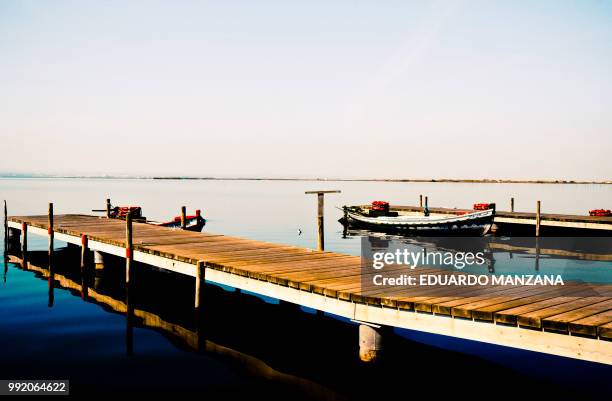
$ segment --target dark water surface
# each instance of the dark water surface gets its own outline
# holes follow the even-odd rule
[[[608,366],[404,330],[389,336],[384,360],[374,365],[365,365],[358,360],[358,333],[356,324],[295,306],[207,284],[204,316],[193,315],[193,280],[137,265],[135,290],[129,293],[135,316],[126,320],[124,289],[120,285],[120,262],[102,278],[82,277],[78,274],[78,251],[56,240],[57,256],[54,266],[54,288],[50,291],[47,279],[46,239],[29,235],[31,254],[32,269],[24,272],[17,263],[2,261],[3,280],[0,284],[0,378],[70,379],[72,393],[200,393],[216,398],[259,397],[271,399],[343,399],[380,397],[400,394],[408,398],[420,393],[481,398],[507,394],[552,397],[565,399],[612,393],[612,369]],[[302,194],[306,190],[327,188],[342,189],[343,194],[326,197],[326,233],[327,249],[359,255],[360,237],[343,238],[335,205],[368,202],[377,198],[403,204],[415,204],[420,193],[432,196],[432,205],[465,207],[478,201],[502,202],[511,196],[517,197],[517,209],[530,210],[531,202],[540,198],[556,212],[580,212],[609,203],[612,198],[610,186],[493,185],[285,182],[89,180],[0,180],[0,198],[8,200],[9,214],[44,214],[48,201],[54,201],[57,213],[86,211],[103,207],[104,198],[111,197],[116,204],[140,204],[148,217],[159,220],[174,216],[181,205],[202,209],[208,221],[205,231],[310,247],[315,247],[315,198]],[[542,257],[540,269],[596,282],[611,282],[609,261],[584,269],[581,260]],[[496,270],[509,271],[533,268],[533,255],[497,251]],[[83,283],[95,291],[96,298],[82,299],[80,289]]]

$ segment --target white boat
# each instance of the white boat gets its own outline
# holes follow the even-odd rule
[[[398,212],[374,213],[370,209],[359,206],[343,206],[345,216],[342,222],[350,227],[363,228],[374,231],[427,234],[436,233],[453,235],[462,234],[482,235],[488,232],[493,222],[495,212],[494,208],[467,213],[455,214],[430,213],[397,211]]]

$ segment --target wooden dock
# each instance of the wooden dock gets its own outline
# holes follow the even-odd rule
[[[585,230],[612,231],[612,217],[602,217],[560,214],[546,213],[541,213],[540,218],[540,224],[545,227],[564,228]],[[535,226],[537,219],[537,213],[521,212],[516,212],[496,210],[494,220],[497,225],[518,225]],[[452,214],[473,212],[473,209],[465,209],[429,207],[430,213]],[[397,211],[403,211],[422,212],[424,207],[414,206],[390,205],[390,210]]]
[[[133,223],[133,251],[129,253],[134,261],[194,277],[205,277],[206,281],[222,284],[330,313],[359,322],[365,327],[376,328],[382,326],[403,328],[608,364],[612,364],[612,285],[597,285],[595,293],[592,286],[577,284],[570,286],[562,293],[539,287],[492,287],[475,296],[471,288],[456,288],[451,295],[448,288],[432,288],[427,290],[405,287],[391,293],[385,288],[363,286],[361,257],[213,234],[175,230],[142,223]],[[81,246],[85,235],[88,249],[126,258],[126,221],[82,215],[54,215],[53,229],[49,230],[48,215],[35,216],[14,216],[9,218],[8,225],[14,232],[21,231],[25,226],[30,234],[52,236],[57,240]],[[443,274],[457,274],[446,270]],[[416,269],[411,274],[421,273]]]

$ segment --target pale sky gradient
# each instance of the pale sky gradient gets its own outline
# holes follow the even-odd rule
[[[0,1],[0,172],[33,172],[55,174],[99,174],[409,178],[489,178],[612,179],[612,1],[215,1],[4,1]]]

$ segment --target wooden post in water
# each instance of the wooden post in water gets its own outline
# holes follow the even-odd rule
[[[423,207],[423,196],[421,193],[419,196],[419,207]]]
[[[324,194],[329,193],[339,193],[342,191],[336,190],[325,190],[323,191],[306,191],[305,194],[317,194],[318,200],[317,218],[318,232],[317,249],[323,252],[324,248]]]
[[[204,290],[205,282],[205,261],[198,261],[196,268],[195,293],[194,305],[195,313],[196,332],[197,350],[200,351],[205,348],[204,315],[205,311],[203,307]]]
[[[205,280],[205,261],[198,261],[196,268],[195,294],[194,308],[199,311],[202,306],[202,299],[203,291]]]
[[[383,333],[382,327],[365,324],[359,324],[359,356],[362,362],[373,362],[380,358],[383,348]]]
[[[130,357],[133,353],[133,315],[134,313],[133,302],[130,289],[133,287],[133,272],[132,268],[133,260],[133,235],[132,216],[131,211],[128,211],[126,218],[126,238],[125,242],[126,250],[126,274],[125,278],[126,290],[126,354]]]
[[[514,197],[511,197],[510,204],[510,211],[513,212],[514,212]]]
[[[132,248],[133,244],[132,239],[133,241],[132,219],[131,212],[128,212],[126,216],[126,278],[125,276],[126,283],[126,287],[130,287],[129,286],[131,282],[132,274],[133,251]]]
[[[53,254],[54,244],[54,220],[53,203],[49,203],[48,208],[48,226],[49,244],[48,253],[51,258]]]
[[[4,238],[5,252],[7,251],[8,245],[8,222],[7,203],[5,199],[4,201]]]
[[[109,218],[111,217],[111,200],[107,198],[106,201],[106,217]]]
[[[537,201],[536,210],[536,237],[539,237],[540,235],[541,214],[541,201],[539,200]]]
[[[429,214],[428,200],[428,196],[425,196],[424,213],[425,216],[429,216],[430,212]]]
[[[82,288],[81,295],[83,299],[88,299],[88,284],[87,280],[88,270],[88,239],[87,235],[81,235],[81,262],[80,266],[81,272],[81,286]]]
[[[187,207],[183,206],[181,208],[181,213],[180,217],[181,221],[181,229],[186,229],[186,224],[187,226],[186,219],[186,208]]]
[[[323,252],[324,248],[324,194],[320,193],[317,195],[318,199],[317,220],[318,234],[317,249]]]
[[[81,238],[81,263],[80,265],[82,275],[87,267],[86,264],[88,243],[88,239],[87,235],[82,235]]]
[[[27,268],[27,259],[28,241],[28,237],[27,235],[28,231],[28,227],[26,223],[24,223],[26,222],[22,223],[21,238],[21,244],[22,262],[22,266],[24,269]]]
[[[48,234],[49,238],[48,251],[49,273],[48,282],[49,293],[48,298],[48,306],[49,308],[53,307],[54,301],[54,239],[54,212],[53,203],[48,203]]]

